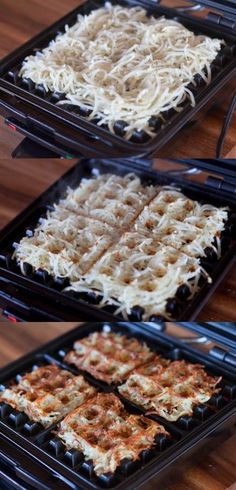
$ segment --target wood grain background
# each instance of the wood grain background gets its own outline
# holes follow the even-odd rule
[[[42,192],[75,164],[75,160],[33,160],[27,159],[25,160],[0,160],[0,229],[5,225],[31,202],[35,198],[39,196]],[[215,292],[207,304],[199,315],[198,319],[204,321],[235,321],[236,317],[236,264],[227,275]],[[166,166],[168,162],[158,161],[158,167]]]
[[[1,34],[0,45],[0,58],[4,56],[13,50],[70,11],[79,5],[82,0],[17,0],[0,0],[0,30]],[[224,116],[233,93],[236,91],[236,79],[225,94],[225,100],[218,100],[216,105],[198,122],[192,127],[184,130],[162,150],[158,154],[159,157],[184,158],[215,158],[216,143],[222,126]],[[10,157],[12,152],[22,138],[19,134],[11,132],[4,124],[3,119],[0,117],[0,158],[6,158]],[[235,113],[227,138],[224,150],[224,157],[236,158],[236,115]],[[177,0],[164,0],[163,3],[169,6],[177,6],[186,4],[186,2]],[[202,16],[206,14],[206,10],[196,15]]]
[[[236,432],[224,442],[212,450],[200,461],[195,460],[195,464],[181,472],[180,466],[180,474],[176,474],[167,484],[164,483],[159,486],[159,490],[236,490],[236,467],[235,460]],[[8,363],[27,353],[61,334],[75,327],[79,323],[47,323],[43,324],[31,323],[17,325],[6,323],[0,323],[0,368],[4,366]],[[174,324],[171,329],[176,332]],[[152,487],[148,490],[155,490]],[[180,330],[179,335],[183,334]]]

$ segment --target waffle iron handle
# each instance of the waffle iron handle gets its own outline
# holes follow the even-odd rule
[[[49,481],[49,484],[47,484],[47,479],[45,479],[46,474],[44,469],[43,471],[42,469],[42,474],[43,474],[42,478],[38,475],[36,475],[36,471],[32,467],[32,474],[24,468],[20,466],[16,465],[15,468],[15,472],[17,477],[22,481],[30,485],[34,488],[42,490],[52,490],[52,487]]]
[[[236,109],[236,92],[233,96],[225,116],[224,115],[224,120],[220,135],[217,143],[216,152],[216,159],[221,158],[226,137],[229,128],[231,123],[234,112]]]
[[[79,488],[74,483],[58,475],[53,470],[49,470],[31,459],[29,459],[28,455],[21,452],[19,448],[11,444],[0,435],[0,478],[1,476],[1,470],[3,465],[3,473],[8,479],[9,475],[11,479],[17,478],[23,489],[25,484],[31,488],[34,488],[38,490],[63,490],[68,489],[74,490]]]
[[[8,452],[8,446],[4,444],[6,444],[5,440],[1,438],[0,440],[1,444],[0,459],[0,466],[2,469],[2,464],[6,463],[3,468],[3,474],[8,478],[10,474],[11,479],[16,479],[11,475],[15,475],[19,480],[21,484],[25,483],[33,488],[36,488],[42,490],[52,490],[51,485],[47,484],[47,480],[49,475],[44,469],[36,469],[35,465],[30,462],[31,473],[23,467],[21,463],[16,461],[17,454],[15,456]],[[11,447],[11,451],[15,451]],[[15,452],[18,453],[18,448]],[[40,471],[41,475],[38,475]]]
[[[21,480],[30,485],[34,488],[42,490],[55,490],[78,489],[78,487],[71,482],[70,483],[67,479],[65,480],[57,475],[50,474],[45,468],[39,468],[35,466],[31,466],[31,471],[27,470],[20,465],[16,465],[15,470],[16,476],[18,476]]]

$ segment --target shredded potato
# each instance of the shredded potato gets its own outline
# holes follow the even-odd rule
[[[129,414],[119,399],[112,393],[99,393],[90,401],[85,402],[82,406],[70,413],[67,417],[62,420],[56,433],[67,449],[76,449],[83,452],[85,459],[93,462],[94,471],[98,476],[108,473],[114,473],[124,459],[135,461],[139,459],[142,451],[155,447],[155,438],[159,435],[170,437],[170,434],[166,431],[162,425],[141,415]]]
[[[32,372],[28,372],[20,378],[21,379],[0,392],[0,402],[6,403],[15,409],[28,415],[29,419],[42,424],[46,428],[51,426],[76,407],[80,406],[90,397],[96,394],[96,389],[87,383],[85,379],[81,376],[76,376],[66,370],[60,368],[55,365],[48,365],[35,368]]]
[[[177,421],[180,417],[185,415],[192,416],[194,407],[202,403],[206,403],[212,396],[220,391],[219,384],[222,377],[217,377],[209,376],[204,367],[198,364],[191,364],[183,360],[171,361],[168,365],[163,367],[160,362],[160,358],[158,355],[156,359],[152,359],[151,363],[134,370],[129,376],[126,382],[122,385],[118,387],[118,391],[126,398],[137,405],[145,409],[147,414],[151,413],[162,417],[171,422]]]
[[[188,198],[175,188],[165,187],[144,186],[135,174],[128,174],[124,177],[107,174],[93,179],[83,180],[77,189],[68,189],[65,197],[42,219],[31,237],[24,237],[16,247],[14,255],[21,267],[22,272],[25,273],[25,263],[30,264],[34,270],[43,269],[54,277],[69,277],[70,283],[67,289],[82,292],[94,291],[101,297],[100,306],[111,304],[117,308],[115,312],[127,318],[134,306],[139,305],[144,308],[144,320],[155,314],[168,316],[166,305],[168,298],[175,297],[179,285],[188,284],[191,298],[198,292],[200,278],[204,275],[210,283],[211,279],[201,265],[200,259],[205,256],[205,247],[212,247],[217,257],[221,258],[221,244],[220,237],[228,217],[228,208],[218,208],[209,204],[201,204]]]
[[[163,112],[173,108],[177,111],[181,111],[181,105],[186,99],[190,99],[191,104],[195,106],[195,99],[192,91],[188,87],[189,83],[194,81],[194,76],[199,73],[208,85],[211,80],[211,64],[224,44],[222,40],[194,34],[178,22],[164,17],[158,18],[148,16],[146,11],[140,7],[126,8],[119,5],[113,6],[107,2],[104,7],[94,10],[88,15],[79,15],[76,23],[71,27],[65,26],[65,33],[59,35],[43,51],[27,57],[23,63],[20,73],[20,77],[32,79],[36,84],[42,84],[47,91],[64,93],[66,97],[60,104],[69,103],[92,110],[88,119],[99,118],[98,125],[107,125],[110,131],[114,132],[114,125],[117,120],[126,122],[124,138],[128,139],[132,136],[134,129],[143,130],[152,137],[155,133],[149,124],[150,116],[159,116],[164,123]]]
[[[121,335],[111,332],[102,331],[104,332],[95,332],[81,340],[76,341],[73,346],[73,350],[69,351],[64,358],[65,363],[74,365],[78,368],[86,371],[96,378],[105,381],[109,384],[114,383],[118,383],[126,379],[127,375],[135,368],[148,362],[155,356],[144,342],[143,344],[134,339],[130,339],[124,335]]]

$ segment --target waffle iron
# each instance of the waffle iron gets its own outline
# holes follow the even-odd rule
[[[214,324],[215,331],[210,324],[186,323],[176,324],[175,329],[168,324],[138,323],[121,322],[105,324],[110,326],[111,330],[146,341],[153,350],[172,360],[184,359],[194,363],[203,363],[210,374],[222,376],[220,393],[211,398],[209,402],[195,407],[193,416],[182,416],[176,423],[168,422],[157,416],[151,416],[163,424],[171,435],[170,444],[164,439],[158,441],[154,450],[144,452],[140,460],[134,463],[126,461],[115,473],[98,477],[94,474],[92,462],[86,461],[76,450],[66,451],[60,442],[53,433],[54,425],[45,430],[38,424],[32,422],[23,414],[2,403],[0,407],[0,473],[2,480],[12,488],[27,490],[35,488],[39,490],[99,490],[105,488],[120,490],[163,488],[168,485],[169,480],[186,471],[190,464],[194,464],[208,452],[235,432],[236,416],[236,352],[235,348],[236,332],[235,324]],[[77,327],[33,352],[5,367],[0,372],[0,383],[3,389],[8,383],[27,371],[46,363],[55,363],[72,371],[77,372],[74,368],[68,367],[63,363],[62,357],[72,346],[74,341],[104,327],[104,321]],[[101,391],[108,391],[106,383],[97,381],[89,375],[83,372],[86,379]],[[125,401],[126,408],[129,412],[141,414],[142,410]],[[214,354],[218,348],[225,352],[225,357],[220,357]],[[234,340],[234,347],[228,345],[229,336]],[[114,387],[110,387],[109,391],[118,392]],[[181,326],[182,332],[181,337],[177,336]],[[215,336],[216,330],[219,336],[216,343]],[[201,335],[203,328],[207,336]]]
[[[87,177],[101,173],[114,173],[120,175],[130,172],[134,172],[145,182],[173,185],[178,187],[188,196],[201,202],[208,202],[218,206],[227,205],[231,210],[230,221],[227,225],[227,233],[222,242],[223,253],[220,260],[204,260],[203,266],[210,274],[213,280],[212,284],[205,282],[191,301],[184,300],[177,304],[178,310],[172,320],[184,321],[194,320],[216,288],[233,265],[236,258],[236,239],[235,232],[236,210],[236,176],[234,160],[222,161],[218,160],[178,162],[182,165],[175,170],[168,171],[168,165],[166,161],[166,170],[157,170],[152,160],[140,159],[114,160],[102,159],[82,159],[68,172],[40,196],[27,208],[2,230],[0,234],[0,306],[4,314],[12,320],[42,321],[47,319],[53,321],[75,321],[79,318],[84,321],[99,320],[116,321],[117,317],[110,306],[99,308],[94,300],[94,296],[71,292],[67,293],[63,292],[68,282],[57,277],[55,280],[42,270],[33,273],[30,269],[24,276],[15,261],[11,259],[14,249],[14,245],[25,235],[31,235],[39,219],[44,216],[53,203],[60,199],[68,186],[77,186],[82,177]],[[140,308],[134,308],[130,317],[130,321],[142,321],[142,315]],[[200,182],[195,182],[196,176]]]
[[[164,114],[166,122],[163,127],[156,127],[156,136],[150,139],[142,132],[136,132],[128,142],[121,136],[119,131],[115,134],[111,133],[106,127],[97,126],[96,121],[88,121],[82,109],[76,111],[63,108],[56,103],[65,96],[61,93],[46,93],[42,85],[36,86],[32,81],[20,79],[18,75],[22,62],[26,56],[47,46],[59,31],[63,32],[64,26],[74,24],[78,13],[88,13],[92,10],[102,6],[104,2],[96,0],[87,0],[80,6],[8,55],[0,62],[0,111],[8,126],[15,131],[18,131],[41,146],[62,156],[87,157],[121,157],[148,156],[157,155],[159,150],[165,148],[168,142],[177,137],[181,129],[197,119],[226,94],[232,92],[231,84],[236,74],[236,17],[235,2],[230,0],[224,1],[203,0],[185,8],[170,8],[163,6],[161,1],[143,0],[112,0],[112,3],[130,7],[136,5],[141,6],[157,17],[163,15],[178,20],[195,32],[225,38],[226,46],[221,51],[212,65],[213,80],[207,87],[200,75],[195,78],[196,86],[194,90],[197,105],[193,108],[187,100],[180,113],[170,110]],[[193,15],[199,6],[212,9],[203,19]]]

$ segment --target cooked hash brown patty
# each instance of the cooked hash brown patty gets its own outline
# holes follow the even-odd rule
[[[75,342],[72,350],[64,357],[64,361],[88,372],[96,378],[104,381],[108,383],[116,383],[126,379],[130,371],[139,366],[144,364],[152,359],[154,355],[145,343],[142,343],[133,338],[129,338],[124,335],[114,334],[116,333],[102,331],[90,334],[89,336]]]
[[[219,391],[217,387],[222,378],[218,377],[209,376],[201,365],[188,363],[184,360],[176,361],[167,361],[164,367],[158,355],[151,363],[141,367],[131,373],[125,384],[118,387],[120,394],[130,401],[143,408],[147,414],[156,414],[172,422],[177,420],[184,415],[192,415],[194,406],[207,402],[213,395]]]
[[[96,389],[89,385],[82,376],[75,376],[71,373],[65,370],[60,369],[55,365],[49,365],[40,367],[33,371],[24,375],[17,384],[14,384],[0,393],[0,402],[4,402],[16,409],[27,414],[29,419],[42,424],[46,428],[56,422],[76,407],[80,405],[96,393]]]
[[[211,279],[201,264],[201,258],[207,257],[206,250],[211,250],[218,260],[222,256],[221,236],[228,218],[228,207],[218,208],[210,204],[202,204],[187,197],[176,188],[143,185],[139,177],[131,173],[123,177],[110,174],[99,175],[95,178],[83,179],[76,189],[68,189],[66,194],[40,222],[36,227],[32,236],[24,236],[17,245],[13,256],[20,265],[23,274],[26,273],[25,264],[29,264],[34,270],[42,269],[55,278],[69,278],[69,285],[64,292],[74,291],[82,294],[94,292],[100,306],[112,305],[115,314],[127,319],[137,305],[143,308],[142,320],[147,320],[153,315],[160,315],[172,320],[172,312],[167,309],[168,300],[176,297],[179,286],[188,286],[189,300],[198,292],[200,279],[205,278],[211,283]]]
[[[20,377],[17,383],[12,383],[0,393],[0,402],[6,403],[15,409],[28,415],[29,419],[42,424],[46,428],[58,422],[57,428],[51,427],[51,433],[59,437],[67,450],[73,449],[82,452],[86,461],[92,461],[95,475],[112,474],[124,461],[134,461],[139,459],[143,451],[154,448],[159,436],[171,437],[162,425],[148,418],[148,415],[157,415],[171,422],[175,422],[183,415],[192,415],[194,407],[208,401],[212,396],[220,391],[219,385],[221,377],[210,376],[202,365],[189,363],[183,360],[172,361],[150,350],[146,344],[134,338],[111,332],[105,326],[103,332],[95,332],[75,342],[74,349],[66,354],[64,361],[71,363],[88,372],[97,378],[108,383],[122,383],[117,388],[121,396],[144,411],[145,415],[134,415],[126,410],[121,400],[113,393],[99,392],[85,380],[83,376],[77,376],[68,371],[52,364],[38,367]]]
[[[219,391],[217,387],[222,378],[208,375],[203,366],[189,363],[183,360],[171,361],[150,351],[146,344],[141,343],[135,339],[111,332],[103,331],[93,333],[86,337],[75,342],[72,350],[65,355],[64,361],[86,371],[99,380],[109,383],[119,383],[126,380],[118,389],[121,395],[142,408],[148,413],[155,413],[170,421],[175,421],[183,415],[192,415],[194,406],[207,402],[213,394]]]
[[[114,473],[116,469],[125,458],[134,461],[138,459],[140,454],[143,450],[152,448],[155,443],[155,437],[160,434],[169,436],[164,427],[153,421],[143,416],[129,414],[125,410],[123,405],[117,397],[113,394],[98,393],[92,400],[88,400],[83,406],[76,409],[71,413],[60,423],[59,428],[56,434],[63,442],[67,449],[76,449],[83,452],[86,460],[93,460],[94,470],[97,475],[109,473]]]

